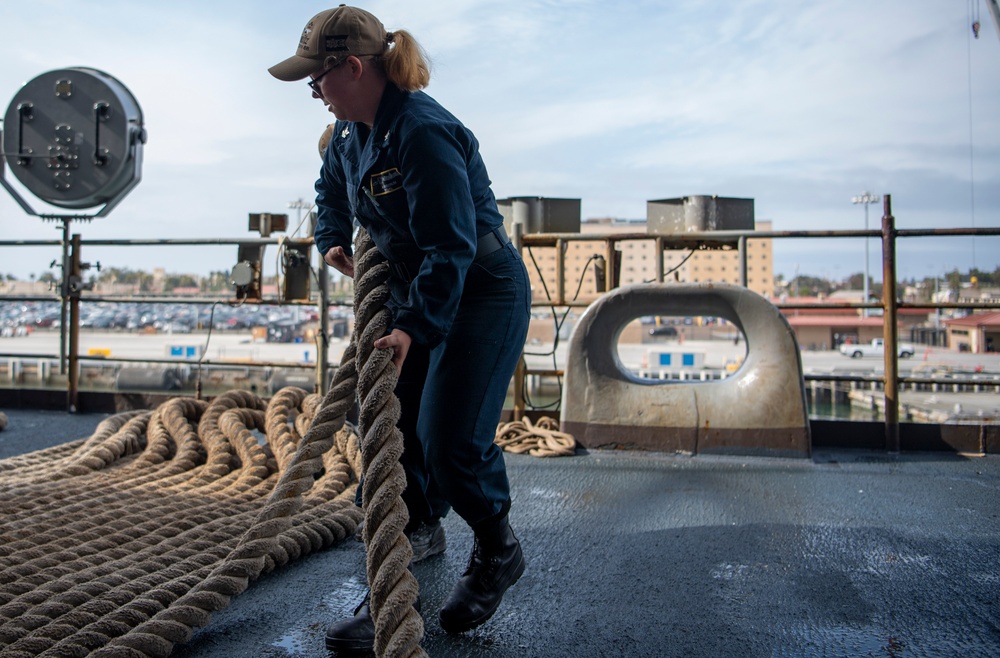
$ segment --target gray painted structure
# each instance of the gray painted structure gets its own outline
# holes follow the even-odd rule
[[[722,283],[676,284],[633,284],[613,290],[588,307],[574,329],[567,352],[565,377],[560,418],[563,430],[573,434],[586,446],[622,444],[670,452],[767,455],[808,457],[810,449],[809,425],[799,350],[787,321],[777,308],[761,296],[744,287]],[[721,317],[737,326],[746,338],[748,353],[738,372],[723,380],[695,384],[641,379],[627,371],[617,354],[618,337],[624,325],[641,316],[683,314]]]

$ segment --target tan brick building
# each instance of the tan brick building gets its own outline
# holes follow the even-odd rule
[[[581,235],[632,234],[643,238],[617,242],[617,248],[621,253],[619,285],[656,281],[655,240],[646,234],[646,221],[592,219],[581,222]],[[736,284],[740,282],[739,258],[737,249],[718,250],[665,250],[664,255],[664,272],[666,282],[723,282]],[[599,296],[594,271],[595,260],[606,257],[606,248],[604,240],[574,240],[565,242],[565,273],[564,296],[567,301],[593,302]],[[747,240],[747,287],[771,300],[774,291],[772,240],[768,238]],[[526,247],[524,254],[535,301],[546,301],[546,288],[550,299],[556,299],[556,250],[552,247]],[[771,230],[771,221],[757,221],[758,230]]]

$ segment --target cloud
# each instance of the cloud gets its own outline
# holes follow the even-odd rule
[[[434,74],[429,92],[476,131],[498,196],[532,195],[581,197],[585,216],[643,217],[647,199],[699,194],[754,197],[759,217],[773,220],[776,228],[833,228],[859,224],[859,211],[848,200],[863,189],[892,194],[901,224],[912,226],[998,225],[1000,217],[1000,81],[1000,39],[986,24],[978,41],[970,38],[967,7],[932,0],[819,3],[753,0],[725,6],[696,0],[636,0],[608,5],[591,0],[445,0],[433,4],[380,0],[365,4],[391,28],[408,28],[432,56]],[[177,1],[153,4],[108,0],[42,0],[0,7],[6,37],[0,44],[0,98],[43,71],[74,65],[99,67],[118,77],[139,98],[149,133],[142,184],[108,217],[78,227],[85,238],[243,236],[249,212],[284,212],[292,199],[310,198],[318,169],[316,138],[332,118],[301,83],[276,82],[265,69],[291,53],[306,19],[328,5],[303,0],[275,3]],[[55,238],[59,235],[0,195],[0,222],[8,239]],[[37,255],[23,260],[4,249],[0,273],[39,271]],[[223,269],[200,255],[171,255],[178,269]],[[120,261],[149,259],[121,249],[106,256]],[[824,244],[808,262],[835,259]],[[976,260],[995,263],[1000,250],[980,251]],[[962,250],[942,249],[942,258],[960,258]]]

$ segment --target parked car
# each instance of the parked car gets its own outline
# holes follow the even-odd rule
[[[648,332],[650,336],[656,336],[677,337],[679,333],[675,327],[668,325],[661,325],[651,328]]]
[[[877,338],[872,340],[870,344],[861,344],[845,343],[840,346],[839,350],[841,354],[855,358],[860,358],[868,356],[882,356],[884,353],[883,339]],[[911,344],[899,342],[897,346],[897,353],[900,358],[909,358],[913,356],[915,352],[915,346]]]

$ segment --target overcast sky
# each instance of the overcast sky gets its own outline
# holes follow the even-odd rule
[[[415,35],[433,59],[431,93],[477,134],[498,198],[529,195],[582,198],[583,217],[645,218],[647,200],[699,194],[754,198],[757,220],[772,220],[775,229],[864,229],[864,210],[850,201],[864,190],[891,195],[898,228],[1000,226],[1000,38],[983,0],[838,0],[834,1],[764,0],[723,3],[700,0],[519,0],[381,0],[361,4],[381,18],[388,29],[405,28]],[[288,202],[301,198],[311,202],[318,169],[317,139],[332,118],[303,83],[279,83],[266,68],[292,54],[305,22],[329,4],[305,0],[170,0],[36,0],[0,3],[0,97],[4,111],[22,84],[48,70],[80,65],[100,69],[118,78],[139,99],[148,133],[141,183],[109,216],[71,227],[85,239],[243,237],[252,212],[289,212]],[[918,278],[973,266],[991,271],[1000,265],[1000,238],[911,239],[900,243],[899,275]],[[774,243],[776,273],[844,278],[864,268],[862,240],[784,241]],[[83,255],[105,267],[164,268],[177,273],[231,269],[236,248],[92,248]],[[27,215],[0,190],[0,239],[58,239],[57,226]],[[0,271],[23,278],[46,271],[57,248],[0,249]],[[878,242],[871,243],[873,277],[881,279]],[[880,226],[881,204],[870,209],[870,227]],[[971,20],[980,14],[980,39],[972,39]],[[55,210],[30,196],[38,210]]]

